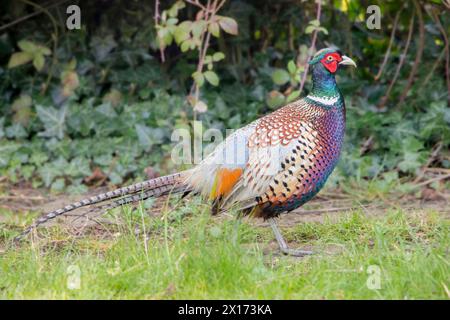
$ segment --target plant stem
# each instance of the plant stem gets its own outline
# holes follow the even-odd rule
[[[313,50],[314,50],[317,38],[318,30],[314,30],[313,33],[311,45],[308,51],[308,56],[306,61],[308,62],[310,59],[312,55]],[[309,63],[307,63],[305,67],[305,71],[304,71],[302,79],[301,79],[299,91],[301,93],[304,87],[308,73],[309,67]],[[320,21],[321,13],[321,0],[317,0],[317,11],[316,20]]]
[[[395,17],[393,27],[390,38],[389,44],[384,57],[383,61],[377,74],[374,79],[377,81],[379,80],[383,72],[390,55],[395,36],[395,34],[398,24],[399,17],[401,12],[402,12],[403,8],[399,11],[398,11]]]
[[[155,13],[154,18],[155,22],[155,26],[159,26],[159,22],[160,16],[159,7],[160,5],[159,0],[156,0],[155,3]],[[164,49],[162,41],[163,40],[158,37],[156,38],[158,38],[160,53],[161,60],[164,64],[165,60],[165,56]]]
[[[403,51],[400,57],[400,60],[395,72],[393,79],[392,79],[388,88],[385,94],[381,99],[380,104],[376,107],[379,109],[383,109],[383,108],[386,104],[389,98],[391,92],[395,84],[400,73],[400,71],[405,61],[406,56],[409,48],[412,36],[414,23],[414,13],[411,17],[410,21],[408,34],[405,46]]]
[[[407,83],[400,96],[397,106],[399,106],[403,103],[406,98],[407,94],[411,88],[414,82],[417,71],[421,61],[425,43],[425,37],[423,16],[421,7],[417,0],[413,0],[414,4],[415,5],[419,23],[419,41],[418,46],[416,52],[416,57],[413,65],[409,75]]]

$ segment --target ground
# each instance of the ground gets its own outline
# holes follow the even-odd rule
[[[450,299],[449,237],[448,233],[450,212],[447,200],[421,201],[410,198],[385,197],[364,202],[354,193],[325,192],[301,209],[281,217],[279,223],[290,247],[314,250],[315,254],[304,258],[297,258],[280,255],[268,224],[262,220],[236,219],[234,212],[212,217],[207,206],[196,198],[181,203],[175,200],[141,204],[135,211],[130,207],[119,208],[107,214],[88,220],[75,217],[60,220],[40,229],[20,244],[13,245],[11,239],[40,213],[59,206],[77,197],[53,196],[50,201],[38,191],[11,189],[0,201],[0,299],[7,299],[72,299],[76,298],[99,299],[309,299]]]

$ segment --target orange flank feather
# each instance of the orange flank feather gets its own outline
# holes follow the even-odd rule
[[[218,198],[219,196],[223,196],[227,194],[231,191],[233,187],[238,181],[241,176],[243,171],[241,168],[233,169],[229,169],[223,168],[217,172],[214,184],[210,194],[210,199],[212,200]]]

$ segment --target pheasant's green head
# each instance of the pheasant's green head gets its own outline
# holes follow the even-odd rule
[[[309,64],[314,67],[318,67],[323,66],[330,74],[335,74],[340,67],[346,65],[351,65],[356,67],[356,63],[350,58],[342,54],[339,50],[331,48],[325,48],[318,51],[310,61]]]

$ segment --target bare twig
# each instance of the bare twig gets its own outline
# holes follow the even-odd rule
[[[443,36],[445,45],[445,54],[446,60],[445,69],[447,86],[448,96],[447,94],[448,100],[448,104],[450,107],[450,47],[448,37],[446,33],[446,31],[441,22],[438,15],[437,16],[436,12],[432,11],[432,15],[436,23],[438,28]]]
[[[155,14],[154,16],[155,26],[159,26],[159,22],[160,16],[159,7],[160,5],[159,0],[156,0],[155,3]],[[164,64],[165,61],[165,58],[164,47],[161,39],[158,37],[160,53],[161,60]]]
[[[450,169],[444,168],[436,168],[432,167],[434,168],[426,168],[423,170],[430,172],[445,172],[450,173]]]
[[[16,195],[7,195],[3,196],[0,196],[0,201],[3,200],[21,200],[38,201],[42,201],[46,200],[46,198],[39,196],[34,196]]]
[[[443,4],[449,9],[450,9],[450,0],[443,0]]]
[[[421,7],[417,0],[413,0],[418,18],[419,24],[419,40],[416,52],[416,57],[413,65],[409,75],[407,83],[400,96],[397,106],[400,106],[404,101],[410,89],[414,82],[415,78],[414,78],[416,74],[421,61],[425,43],[425,33],[423,16]]]
[[[29,19],[44,12],[44,10],[40,9],[39,9],[34,12],[27,15],[21,17],[2,26],[0,26],[0,32],[9,28],[19,23]],[[60,6],[59,5],[69,1],[70,0],[63,0],[52,4],[51,1],[41,6],[47,10],[51,9],[58,6]]]
[[[315,46],[317,38],[318,30],[314,30],[312,38],[311,45],[308,51],[308,56],[306,60],[307,61],[309,61],[315,48]],[[303,76],[301,80],[299,89],[300,93],[301,93],[304,87],[308,73],[309,67],[309,63],[307,63],[305,67],[305,72],[304,70]],[[321,0],[317,0],[317,9],[316,20],[320,21],[321,13]]]
[[[438,57],[427,75],[424,80],[422,84],[422,88],[423,87],[428,84],[431,78],[435,75],[434,73],[437,67],[440,65],[441,61],[446,53],[446,48],[444,48]]]
[[[410,44],[412,36],[414,23],[414,13],[411,17],[410,21],[408,34],[404,49],[400,57],[400,60],[395,72],[394,76],[391,81],[389,86],[385,94],[381,99],[381,100],[378,106],[378,109],[383,109],[387,102],[389,98],[391,92],[395,84],[400,73],[400,71],[405,61],[406,57]]]
[[[444,143],[440,142],[433,148],[433,150],[425,165],[423,167],[421,171],[417,176],[413,183],[416,183],[420,181],[423,177],[426,170],[433,162],[439,154],[439,153],[443,146],[443,144]]]
[[[423,186],[439,181],[444,180],[448,178],[450,178],[450,174],[445,174],[447,175],[442,175],[428,180],[424,182],[417,184],[416,186],[420,187]]]
[[[398,21],[403,8],[402,9],[402,10],[398,11],[395,17],[390,39],[383,61],[377,74],[374,79],[375,81],[379,80],[383,72],[389,58],[394,40],[395,36],[395,33],[398,25]]]
[[[187,0],[185,1],[191,4],[200,8],[201,9],[206,12],[208,9],[197,0]]]

